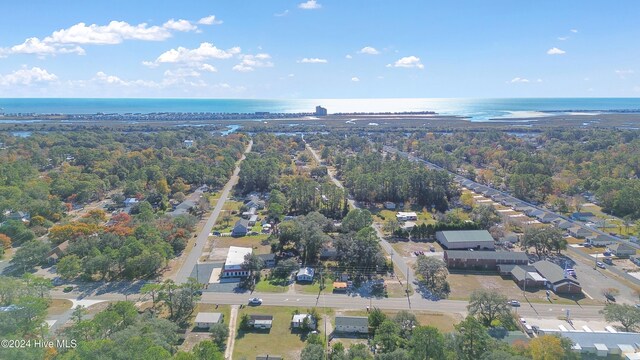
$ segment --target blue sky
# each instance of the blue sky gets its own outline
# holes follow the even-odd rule
[[[619,0],[610,2],[592,0],[572,1],[375,1],[340,0],[278,1],[127,0],[93,1],[58,0],[22,1],[5,0],[3,4],[3,20],[0,26],[0,97],[200,97],[223,98],[328,98],[521,97],[640,97],[640,28],[637,24],[640,2]]]

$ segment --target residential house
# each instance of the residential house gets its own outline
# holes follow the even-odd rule
[[[251,207],[249,210],[242,213],[242,218],[247,219],[252,218],[250,217],[257,214],[257,210],[255,207]]]
[[[535,218],[533,217],[537,218],[540,215],[544,214],[545,212],[542,210],[534,208],[531,208],[531,210],[527,211],[525,214],[530,217]]]
[[[307,329],[316,329],[317,324],[315,320],[311,314],[294,314],[291,323],[291,328],[304,328],[305,326],[305,321]]]
[[[592,213],[590,212],[573,212],[570,217],[574,220],[583,221],[589,221],[596,216]]]
[[[65,254],[68,248],[69,244],[69,240],[68,239],[51,250],[47,256],[47,260],[50,264],[57,263]]]
[[[609,251],[614,255],[620,258],[627,258],[636,254],[636,248],[630,245],[626,244],[622,242],[617,242],[608,246]]]
[[[539,214],[536,217],[540,222],[545,223],[550,223],[554,220],[558,218],[558,216],[548,212],[543,212],[545,213]]]
[[[197,205],[195,201],[191,200],[186,200],[176,206],[174,210],[169,213],[170,215],[174,217],[176,216],[188,214],[190,210],[191,209]]]
[[[19,220],[23,222],[29,222],[31,218],[30,213],[21,211],[7,211],[5,214],[7,220]]]
[[[258,220],[258,215],[252,215],[248,220],[248,225],[250,226],[255,226]]]
[[[570,235],[576,238],[584,238],[588,237],[592,235],[592,232],[580,226],[573,226],[568,229]]]
[[[230,246],[227,257],[223,266],[223,269],[221,273],[221,277],[244,277],[249,276],[249,271],[243,269],[243,265],[245,260],[245,256],[252,253],[252,248]]]
[[[273,268],[276,264],[275,254],[271,253],[269,254],[263,254],[257,255],[258,257],[262,259],[265,267],[268,268]]]
[[[233,236],[239,237],[242,236],[246,236],[248,232],[249,232],[251,227],[249,223],[249,220],[245,219],[240,219],[235,224],[231,234]]]
[[[561,218],[558,218],[552,221],[552,223],[558,228],[564,230],[566,230],[572,227],[573,227],[573,223],[570,222]]]
[[[395,210],[396,208],[396,204],[393,202],[387,201],[383,203],[385,204],[384,205],[385,209],[390,210]]]
[[[273,322],[273,316],[271,315],[260,315],[250,314],[249,317],[248,325],[254,328],[255,329],[271,329]]]
[[[637,265],[638,266],[640,266],[640,256],[630,256],[630,261]]]
[[[417,214],[414,212],[398,212],[396,215],[397,220],[400,221],[413,221],[417,220]]]
[[[313,268],[307,267],[306,267],[299,269],[299,270],[296,275],[296,280],[299,282],[312,282],[314,277],[315,271]]]
[[[570,278],[560,266],[546,260],[542,260],[534,263],[532,265],[540,275],[542,275],[547,280],[546,287],[558,294],[578,294],[582,292],[581,286],[577,280]]]
[[[593,246],[599,247],[603,247],[618,242],[618,240],[612,237],[607,235],[598,234],[596,235],[587,237],[587,242]]]
[[[195,326],[199,328],[206,329],[210,329],[211,325],[223,323],[224,318],[224,314],[220,313],[203,312],[199,312],[196,316],[195,321]]]
[[[184,140],[183,145],[185,148],[189,148],[193,146],[194,144],[194,140]]]
[[[368,317],[360,316],[336,316],[335,321],[335,327],[334,331],[340,333],[351,333],[368,334],[368,328],[369,324],[368,321]]]
[[[449,269],[455,269],[490,270],[497,270],[499,265],[503,264],[522,265],[528,265],[529,259],[526,253],[522,252],[500,251],[502,252],[490,251],[470,251],[448,250],[444,252],[444,261]]]
[[[442,231],[436,232],[436,240],[447,249],[494,249],[495,247],[493,238],[489,232],[485,230],[463,230],[459,231]]]

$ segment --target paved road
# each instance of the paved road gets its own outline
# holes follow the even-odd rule
[[[197,262],[201,255],[210,233],[217,220],[225,202],[226,202],[232,189],[237,183],[239,178],[238,176],[240,169],[241,162],[245,159],[246,155],[243,155],[236,165],[236,167],[230,179],[224,187],[220,197],[213,211],[209,217],[205,225],[200,233],[197,237],[195,245],[190,252],[178,272],[175,279],[176,283],[184,283],[191,274]],[[252,139],[245,150],[245,154],[250,152],[252,147]]]
[[[398,254],[396,254],[390,243],[384,238],[384,234],[374,223],[373,227],[375,230],[380,241],[381,245],[385,252],[391,256],[393,262],[403,275],[405,279],[409,281],[411,287],[415,289],[413,282],[415,276],[412,268],[405,262],[403,257]],[[305,145],[310,151],[319,165],[321,163],[321,159],[313,148],[305,141]],[[342,183],[329,171],[329,176],[333,183],[340,188],[344,188]],[[359,208],[353,199],[348,199],[351,208]]]
[[[371,305],[382,309],[405,310],[415,310],[465,314],[466,316],[468,301],[448,300],[433,301],[420,298],[411,298],[409,303],[406,298],[376,298],[372,299],[340,294],[324,294],[320,297],[316,295],[276,293],[262,293],[244,294],[204,292],[199,303],[233,305],[246,305],[250,296],[254,296],[263,299],[263,305],[270,306],[313,307],[352,310],[362,310]],[[555,319],[566,315],[566,310],[569,309],[573,318],[579,318],[583,320],[604,320],[599,313],[603,306],[590,306],[532,303],[522,302],[522,306],[517,310],[520,315],[532,318],[547,319]],[[125,300],[125,294],[107,293],[101,295],[88,297],[84,299],[107,300]],[[72,299],[78,295],[71,293],[54,292],[51,297]],[[145,297],[139,294],[129,295],[128,300],[136,301]]]

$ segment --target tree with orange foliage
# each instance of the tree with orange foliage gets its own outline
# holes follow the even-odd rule
[[[74,240],[81,236],[86,236],[97,233],[103,228],[95,224],[90,224],[79,222],[75,222],[70,224],[62,225],[57,225],[52,227],[49,232],[49,238],[53,243],[57,245],[67,240]]]
[[[100,209],[92,209],[86,214],[82,216],[83,220],[86,222],[97,224],[104,222],[107,220],[106,214],[104,210]]]
[[[544,335],[534,339],[530,341],[529,346],[529,352],[533,360],[550,360],[563,359],[565,355],[565,350],[562,345],[560,337],[551,335]]]
[[[0,245],[1,245],[3,249],[7,249],[11,247],[11,238],[4,234],[0,234]]]

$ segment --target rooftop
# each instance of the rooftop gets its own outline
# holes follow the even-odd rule
[[[239,266],[243,264],[245,260],[245,255],[253,253],[251,248],[240,247],[230,246],[228,254],[225,263],[225,268],[229,266]]]
[[[556,334],[570,339],[574,342],[574,346],[579,348],[602,347],[602,345],[609,349],[619,348],[620,349],[624,348],[628,349],[628,346],[640,347],[640,333],[617,332],[615,333],[602,331],[598,332],[567,331],[563,331],[554,329],[544,329],[544,334]]]
[[[476,242],[488,242],[493,243],[494,239],[488,231],[484,230],[461,230],[459,231],[441,231],[442,235],[446,238],[447,242],[451,243],[462,242],[467,242],[471,241]]]
[[[532,264],[540,274],[552,283],[556,283],[565,280],[578,284],[578,282],[568,277],[565,273],[564,269],[557,265],[549,261],[545,260],[541,260]]]
[[[477,251],[455,250],[446,250],[445,253],[448,259],[468,259],[491,260],[505,260],[524,261],[528,261],[529,259],[526,253],[522,252],[500,251]]]
[[[218,323],[223,315],[220,313],[201,312],[196,315],[195,322],[198,323]]]
[[[338,326],[348,326],[346,325],[355,326],[364,326],[368,327],[368,317],[352,316],[336,316],[335,321],[335,325]]]

